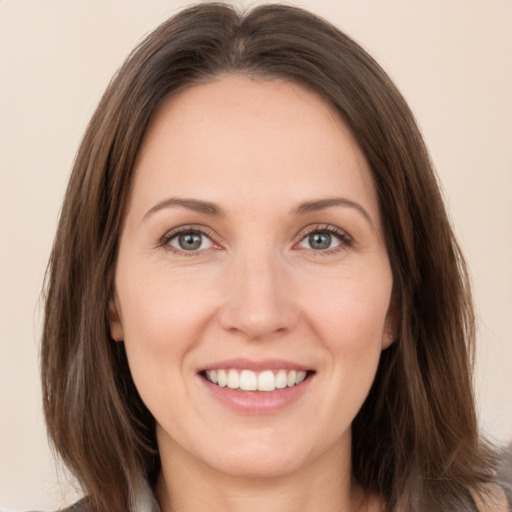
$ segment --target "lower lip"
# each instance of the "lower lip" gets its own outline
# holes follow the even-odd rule
[[[298,400],[306,392],[309,387],[313,376],[309,376],[304,381],[299,384],[294,386],[267,392],[249,391],[243,391],[239,389],[233,389],[226,387],[221,387],[199,376],[212,396],[224,405],[236,412],[251,415],[261,415],[275,413],[285,408]]]

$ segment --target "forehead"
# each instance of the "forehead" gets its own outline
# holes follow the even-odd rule
[[[168,99],[156,114],[145,136],[135,165],[134,196],[144,195],[147,202],[159,195],[206,195],[205,199],[216,201],[228,200],[233,190],[237,198],[245,198],[247,206],[259,195],[264,195],[268,201],[275,199],[292,202],[329,195],[351,194],[370,203],[369,208],[376,208],[377,200],[369,168],[353,136],[333,107],[316,94],[297,84],[281,80],[256,80],[236,75],[227,75],[208,83],[191,87]]]

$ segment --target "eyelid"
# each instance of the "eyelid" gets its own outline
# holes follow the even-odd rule
[[[179,255],[192,256],[202,254],[212,249],[217,249],[220,245],[216,240],[217,237],[213,230],[202,225],[190,224],[185,224],[173,228],[167,231],[158,241],[157,246]],[[205,249],[194,251],[181,250],[170,245],[169,242],[176,237],[184,233],[188,233],[189,232],[199,233],[212,241],[212,247]]]
[[[194,224],[184,224],[173,228],[167,231],[158,241],[157,246],[179,255],[192,256],[202,254],[213,249],[219,249],[221,245],[216,239],[218,238],[215,232],[206,226]],[[315,232],[326,232],[335,236],[341,241],[335,248],[320,250],[309,249],[309,251],[317,255],[326,255],[345,250],[347,247],[351,247],[355,245],[353,238],[347,231],[330,224],[316,224],[303,228],[296,238],[295,247],[303,241],[306,237]],[[211,240],[213,246],[209,248],[195,251],[189,251],[177,249],[169,244],[170,240],[179,235],[188,232],[197,232]]]
[[[294,245],[294,247],[301,243],[304,239],[313,233],[318,232],[325,232],[334,235],[340,240],[340,244],[332,248],[323,250],[305,249],[317,255],[323,255],[332,254],[344,250],[348,247],[352,247],[354,245],[354,241],[351,235],[346,231],[330,224],[316,224],[305,228],[298,236],[298,240]]]

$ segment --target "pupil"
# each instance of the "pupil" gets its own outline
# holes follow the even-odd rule
[[[202,238],[201,234],[197,233],[187,233],[179,236],[179,244],[182,249],[187,250],[193,250],[197,249],[201,246]]]
[[[309,237],[310,246],[314,249],[328,249],[331,244],[331,235],[327,233],[313,233]]]

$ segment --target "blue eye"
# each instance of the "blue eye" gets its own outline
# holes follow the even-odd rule
[[[199,231],[186,231],[173,235],[167,242],[172,248],[184,251],[198,251],[207,249],[213,246],[211,239],[207,236]]]

